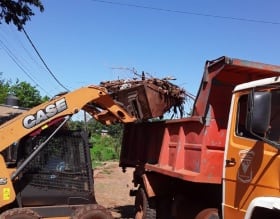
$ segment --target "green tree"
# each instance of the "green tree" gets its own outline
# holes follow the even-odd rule
[[[5,103],[6,99],[8,95],[11,82],[3,79],[0,79],[0,103]],[[1,73],[0,76],[2,75]]]
[[[72,130],[84,130],[84,128],[85,126],[83,121],[71,120],[68,122],[69,129]]]
[[[114,138],[120,138],[118,137],[122,136],[123,126],[124,125],[119,123],[117,124],[111,125],[106,127],[107,131],[108,129],[108,134]]]
[[[31,8],[32,7],[39,8],[40,12],[44,12],[44,7],[40,0],[16,0],[18,1],[12,0],[0,0],[0,24],[3,19],[9,25],[11,21],[18,29],[18,30],[22,30],[24,25],[25,25],[26,21],[30,20],[30,17],[34,15],[34,13]]]
[[[106,129],[106,126],[92,118],[92,119],[89,120],[87,124],[88,131],[93,134],[99,134],[99,136],[102,132],[102,130]]]
[[[16,96],[19,100],[19,106],[29,108],[36,106],[43,102],[47,97],[42,98],[40,95],[39,91],[33,86],[26,82],[21,82],[17,81],[16,83],[10,86],[9,91],[12,94]]]

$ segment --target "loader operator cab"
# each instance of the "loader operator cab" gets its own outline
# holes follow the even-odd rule
[[[92,196],[93,190],[93,179],[90,156],[88,147],[89,147],[87,136],[82,130],[72,130],[61,128],[46,144],[46,145],[36,157],[27,165],[19,176],[18,195],[20,198],[22,207],[28,207],[44,205],[64,205],[87,204],[95,202],[94,196]],[[22,160],[26,160],[35,149],[49,137],[55,127],[53,127],[43,131],[39,134],[27,136],[20,141],[18,147],[18,163],[20,164]]]
[[[34,132],[24,137],[17,143],[8,148],[15,152],[12,159],[5,156],[6,163],[17,168],[30,157],[33,152],[39,148],[37,147],[45,142],[47,143],[40,151],[24,168],[17,177],[15,181],[16,201],[13,205],[15,207],[27,207],[46,217],[53,217],[71,215],[73,210],[70,209],[69,206],[78,206],[97,203],[95,199],[94,193],[93,170],[91,164],[90,152],[89,148],[88,135],[84,130],[71,130],[65,125],[60,128],[49,140],[49,137],[60,124],[59,122],[43,130]],[[44,208],[38,208],[38,206],[44,206]]]

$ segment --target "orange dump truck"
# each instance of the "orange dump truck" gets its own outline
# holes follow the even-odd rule
[[[135,195],[136,218],[223,218],[227,219],[250,218],[280,218],[280,158],[279,153],[280,145],[278,140],[280,136],[280,78],[279,80],[280,66],[270,65],[226,57],[222,57],[215,60],[206,62],[200,87],[193,108],[192,115],[186,118],[178,119],[125,124],[120,162],[120,167],[124,168],[131,167],[135,168],[133,179],[136,189],[131,191],[131,195]]]

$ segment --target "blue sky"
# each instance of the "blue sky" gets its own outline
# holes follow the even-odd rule
[[[70,90],[91,84],[97,85],[102,81],[133,77],[132,72],[124,68],[136,69],[138,73],[145,71],[155,77],[162,78],[168,76],[173,76],[178,79],[173,83],[183,87],[191,93],[196,94],[202,76],[205,60],[212,60],[224,55],[232,57],[278,65],[280,65],[280,33],[279,0],[264,1],[258,0],[239,0],[229,1],[215,0],[211,1],[195,0],[111,0],[107,1],[79,0],[42,0],[46,11],[42,13],[35,9],[35,14],[27,24],[25,28],[44,60],[60,82]],[[52,96],[64,90],[52,77],[44,67],[23,33],[17,31],[13,25],[0,24],[0,53],[2,77],[6,79],[26,81],[37,87],[43,95]],[[245,19],[268,21],[268,23],[260,22],[250,22]],[[229,18],[240,18],[245,20],[238,20]],[[130,5],[136,5],[142,7],[134,7]],[[14,59],[21,67],[16,64]]]

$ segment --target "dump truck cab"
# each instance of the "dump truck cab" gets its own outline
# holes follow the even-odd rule
[[[223,210],[224,218],[280,218],[279,168],[280,162],[280,156],[279,152],[280,146],[280,101],[280,83],[279,76],[240,85],[235,88],[233,93],[227,140],[225,151],[225,164],[223,180]]]

